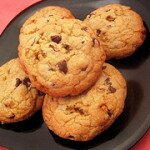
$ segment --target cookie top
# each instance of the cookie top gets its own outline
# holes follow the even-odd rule
[[[118,4],[111,4],[100,8],[90,13],[85,20],[85,22],[89,24],[92,29],[94,30],[98,37],[106,53],[106,59],[117,58],[123,58],[129,56],[134,53],[137,48],[143,44],[146,34],[146,32],[142,19],[139,14],[138,14],[129,7]]]
[[[34,14],[28,19],[26,21],[23,25],[22,29],[20,30],[25,34],[29,34],[33,33],[41,28],[45,25],[48,24],[57,18],[57,19],[60,18],[74,18],[73,14],[67,9],[63,7],[55,6],[47,6],[49,7],[45,7],[41,9]]]
[[[97,79],[101,72],[101,67],[105,60],[105,54],[98,41],[96,36],[93,32],[93,30],[89,28],[87,24],[86,24],[81,21],[74,19],[59,19],[56,21],[52,22],[44,27],[38,31],[27,35],[23,33],[20,34],[19,56],[21,63],[28,74],[33,84],[40,90],[52,96],[57,97],[71,95],[76,95],[82,92],[88,88],[94,83],[95,83]]]
[[[47,95],[45,97],[42,109],[43,115],[44,120],[50,130],[54,131],[54,133],[64,138],[73,140],[78,141],[86,141],[90,140],[100,133],[108,128],[122,112],[124,107],[124,101],[126,97],[127,88],[126,87],[126,82],[124,78],[119,71],[109,64],[104,63],[103,68],[102,74],[96,83],[90,90],[83,93],[77,96],[72,97],[58,98],[54,98]]]
[[[41,108],[43,101],[43,97],[44,99],[43,93],[42,93],[35,89],[36,88],[32,86],[29,79],[22,69],[19,63],[19,61],[18,59],[14,59],[1,66],[0,69],[0,123],[11,123],[21,121],[26,119],[32,115],[34,113]]]

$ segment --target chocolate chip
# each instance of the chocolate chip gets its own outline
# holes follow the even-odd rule
[[[106,79],[105,81],[107,85],[108,84],[110,83],[110,78],[109,77],[107,78]]]
[[[58,42],[59,44],[61,40],[61,36],[57,35],[53,35],[55,36],[51,36],[51,40],[54,42],[58,44]]]
[[[96,35],[99,36],[100,36],[101,32],[101,30],[99,29],[96,30]]]
[[[102,66],[102,70],[105,70],[106,68],[106,66]]]
[[[86,71],[87,67],[88,66],[81,68],[81,71]]]
[[[108,85],[112,85],[112,82],[110,82],[110,78],[108,77],[105,81],[106,84]]]
[[[41,96],[45,96],[45,93],[42,92],[38,90],[38,95]]]
[[[113,113],[109,110],[108,109],[107,113],[109,116],[110,117],[111,117]]]
[[[80,42],[83,44],[86,42],[84,41]]]
[[[59,70],[63,72],[65,74],[68,72],[67,63],[64,59],[63,61],[59,62],[58,65]]]
[[[112,86],[110,84],[109,88],[108,88],[111,93],[115,93],[116,91],[116,89]]]
[[[85,26],[80,29],[86,31],[87,31],[88,27]]]
[[[63,46],[67,51],[68,52],[72,51],[71,50],[71,49],[70,45],[67,44],[63,44]]]
[[[9,115],[9,119],[14,119],[15,118],[15,114],[13,112],[10,117]]]
[[[23,82],[18,78],[16,78],[16,82],[15,86],[17,87]]]
[[[116,19],[114,18],[113,17],[109,15],[109,16],[106,17],[106,20],[110,21],[114,21]]]
[[[96,46],[99,46],[99,41],[95,38],[92,39],[93,44],[94,48]]]
[[[26,76],[22,82],[26,87],[29,87],[31,83],[29,78],[27,77]]]

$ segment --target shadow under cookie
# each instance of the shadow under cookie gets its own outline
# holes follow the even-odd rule
[[[0,124],[0,128],[6,129],[7,130],[11,130],[15,132],[21,132],[25,133],[32,132],[40,128],[43,123],[43,119],[42,116],[41,111],[39,111],[36,113],[30,118],[24,121],[16,123],[8,124]]]
[[[147,23],[144,23],[145,27],[146,27],[147,35],[145,40],[142,46],[136,51],[135,52],[134,54],[126,58],[122,59],[117,59],[119,60],[115,59],[107,61],[109,62],[109,63],[114,65],[116,67],[120,69],[133,69],[137,68],[143,64],[145,60],[146,61],[150,56],[150,33],[147,25],[145,24]]]
[[[127,84],[128,89],[127,93],[127,97],[125,103],[125,107],[123,112],[113,124],[109,129],[105,131],[101,134],[97,136],[92,140],[87,142],[79,142],[68,140],[61,138],[51,131],[49,129],[49,131],[56,143],[57,143],[65,147],[72,148],[72,149],[85,150],[95,147],[104,143],[110,140],[115,138],[118,134],[127,128],[128,124],[131,122],[140,106],[143,95],[142,90],[139,84],[140,83],[138,83],[134,81],[128,81]]]

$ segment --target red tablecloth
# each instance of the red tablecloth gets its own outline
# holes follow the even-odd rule
[[[0,35],[2,32],[11,20],[20,12],[29,6],[41,0],[0,0]],[[149,130],[145,135],[132,149],[133,150],[150,150],[150,128]],[[5,150],[4,148],[0,147],[0,150]]]

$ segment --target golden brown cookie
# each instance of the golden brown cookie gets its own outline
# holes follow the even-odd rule
[[[47,6],[49,7],[45,7],[38,11],[34,14],[28,19],[26,21],[23,25],[22,29],[20,30],[25,34],[30,34],[38,30],[44,26],[45,25],[50,23],[57,18],[57,19],[60,18],[74,18],[73,14],[67,9],[63,7],[55,6]]]
[[[39,30],[33,33],[29,34],[21,33],[20,36],[19,55],[21,63],[29,76],[33,84],[38,89],[52,96],[57,97],[65,96],[70,95],[76,95],[82,92],[88,88],[95,83],[101,72],[102,65],[105,60],[105,54],[98,41],[97,38],[92,29],[89,28],[88,25],[79,20],[73,19],[57,19],[54,22],[46,25]]]
[[[42,105],[44,96],[43,97],[43,93],[35,89],[30,82],[29,78],[27,76],[22,69],[18,59],[14,59],[1,66],[0,69],[0,123],[11,123],[20,121],[24,120],[28,118],[40,109]]]
[[[50,130],[51,130],[60,137],[77,141],[87,141],[92,139],[99,134],[108,128],[122,112],[124,107],[124,103],[126,96],[127,89],[126,82],[124,78],[118,70],[109,64],[104,63],[103,68],[102,74],[96,83],[90,90],[83,93],[77,96],[71,97],[60,98],[56,98],[46,95],[44,101],[42,109],[43,115],[44,120]]]
[[[111,4],[100,8],[90,13],[85,20],[85,22],[89,24],[92,29],[94,30],[98,37],[100,42],[101,42],[102,46],[106,53],[106,59],[117,58],[123,58],[129,56],[135,52],[143,43],[145,39],[146,35],[146,32],[142,19],[139,14],[138,14],[129,7],[121,5],[122,4]]]

